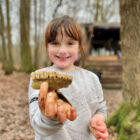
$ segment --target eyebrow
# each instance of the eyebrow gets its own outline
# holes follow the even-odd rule
[[[67,41],[78,41],[74,39],[69,37],[68,39],[67,37]]]

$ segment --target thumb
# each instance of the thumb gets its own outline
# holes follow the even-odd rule
[[[43,82],[40,87],[40,93],[46,95],[48,92],[48,83],[47,82]]]
[[[41,85],[38,99],[38,103],[40,108],[43,113],[44,113],[45,108],[46,96],[48,92],[48,83],[47,82],[43,82]]]

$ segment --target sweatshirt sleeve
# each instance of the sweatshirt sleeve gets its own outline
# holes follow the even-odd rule
[[[107,112],[106,101],[104,100],[102,87],[98,77],[96,76],[95,75],[95,79],[94,83],[97,96],[99,103],[97,107],[96,113],[95,114],[97,114],[98,113],[99,115],[99,113],[102,114],[106,117],[104,118],[107,118]]]
[[[34,90],[31,86],[32,80],[30,79],[29,87],[28,91],[29,105],[29,113],[31,125],[37,134],[38,133],[40,135],[48,136],[52,135],[58,131],[63,125],[63,124],[58,122],[58,121],[54,119],[50,119],[46,117],[43,114],[40,110],[38,104],[38,100],[39,90]]]

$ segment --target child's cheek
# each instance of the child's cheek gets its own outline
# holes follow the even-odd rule
[[[53,51],[49,51],[48,54],[51,61],[54,61],[55,57],[55,52]]]
[[[77,53],[73,53],[72,57],[73,55],[72,59],[74,63],[76,61],[78,60],[78,51]]]

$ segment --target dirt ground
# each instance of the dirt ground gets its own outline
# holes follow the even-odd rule
[[[2,71],[0,71],[0,140],[33,140],[34,138],[34,134],[33,130],[30,125],[28,111],[29,113],[28,106],[28,97],[27,93],[29,80],[29,76],[28,74],[15,72],[11,75],[7,76],[4,75]],[[107,102],[108,112],[108,116],[109,116],[116,110],[120,103],[122,99],[122,97],[121,90],[112,90],[104,89],[104,95]],[[110,140],[116,140],[116,135],[113,131],[113,127],[112,129],[109,129],[110,136]]]

